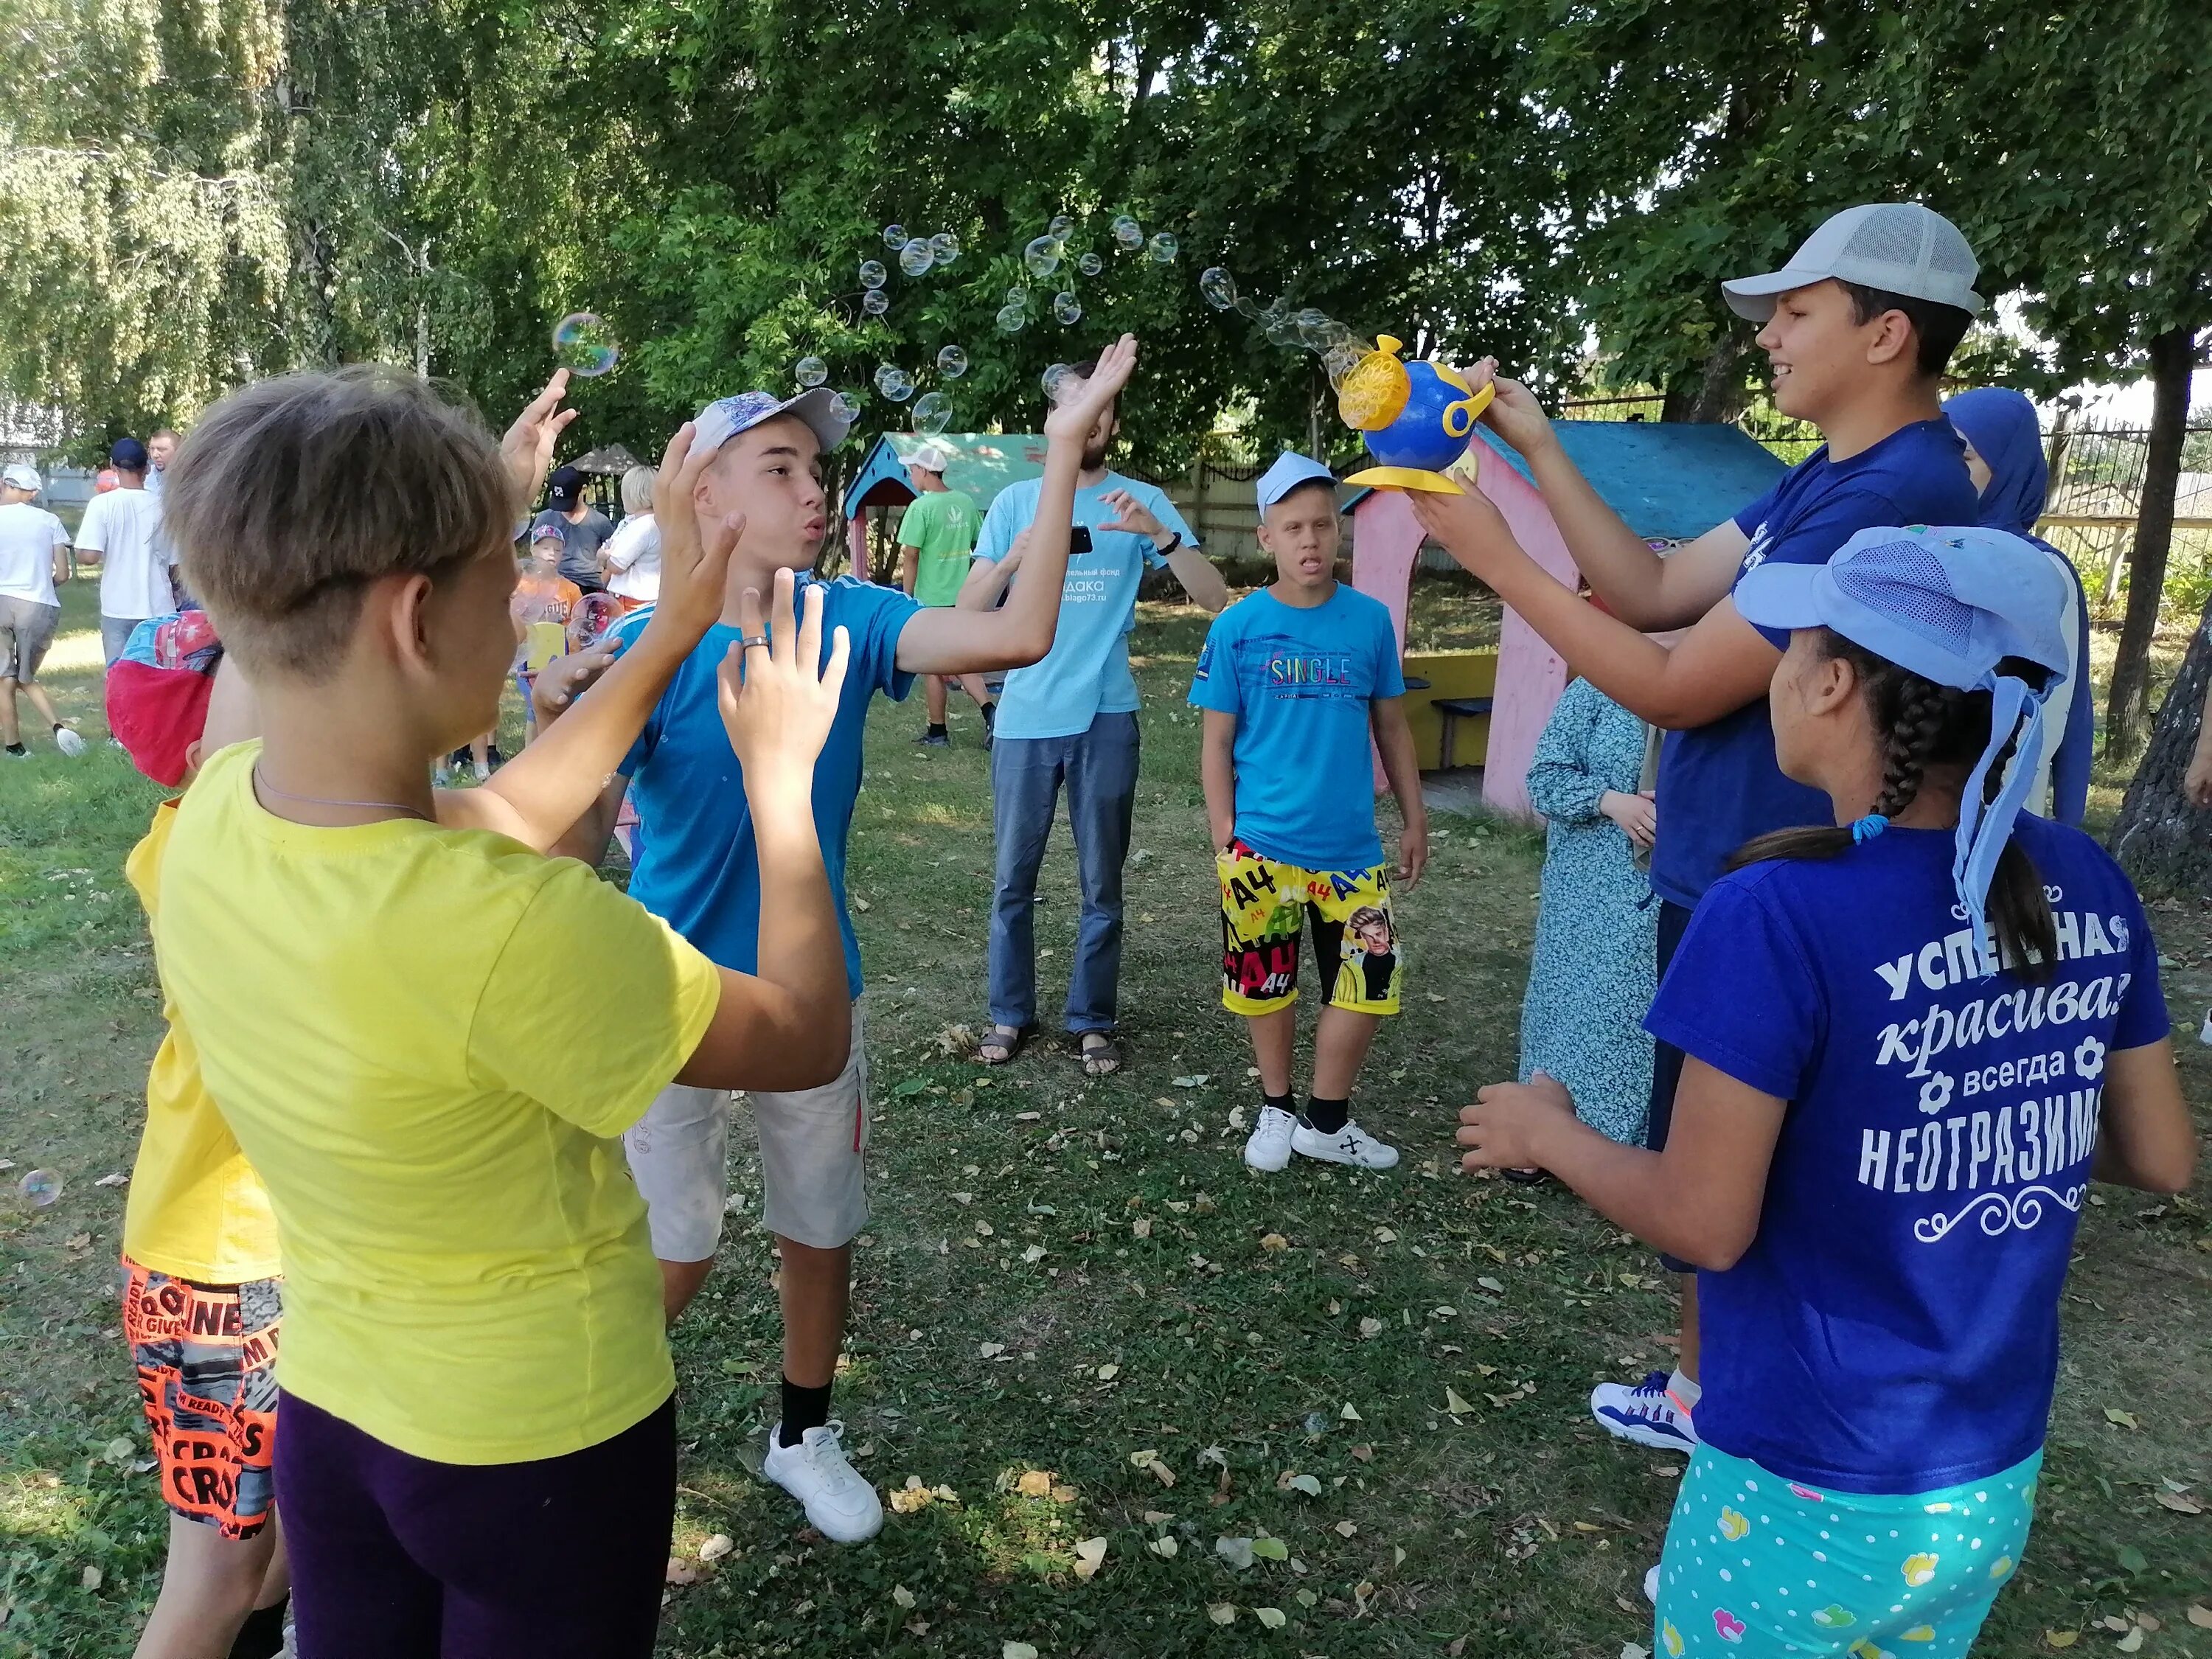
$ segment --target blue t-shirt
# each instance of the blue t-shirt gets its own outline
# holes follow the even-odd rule
[[[2015,830],[2051,900],[2061,957],[2054,978],[2033,986],[2008,969],[1987,978],[1953,893],[1953,831],[1894,829],[1830,860],[1767,861],[1723,877],[1699,903],[1645,1024],[1653,1035],[1756,1090],[1788,1101],[1754,1242],[1733,1268],[1698,1275],[1705,1352],[1696,1425],[1705,1442],[1790,1480],[1860,1493],[1913,1493],[1978,1479],[2019,1462],[2042,1445],[2057,1369],[2059,1295],[2090,1173],[2106,1054],[2157,1042],[2168,1033],[2151,930],[2128,878],[2088,836],[2026,816]]]
[[[1098,714],[1134,713],[1141,704],[1127,661],[1127,636],[1133,627],[1136,598],[1143,568],[1166,563],[1148,538],[1130,532],[1101,530],[1117,515],[1103,500],[1109,490],[1126,490],[1154,515],[1163,527],[1180,533],[1187,544],[1196,544],[1189,528],[1164,494],[1153,486],[1109,473],[1100,485],[1076,491],[1072,523],[1091,529],[1091,551],[1071,554],[1053,647],[1040,662],[1007,673],[994,726],[1000,738],[1046,738],[1076,735],[1087,731]],[[1034,522],[1042,481],[1030,478],[1010,485],[994,499],[984,520],[974,556],[996,562],[1010,550],[1015,538]]]
[[[1370,781],[1370,710],[1373,700],[1403,696],[1404,688],[1392,617],[1381,602],[1340,584],[1324,603],[1307,609],[1289,605],[1265,589],[1233,604],[1212,622],[1198,660],[1188,699],[1192,705],[1235,716],[1235,829],[1238,839],[1267,858],[1316,872],[1364,871],[1382,860]]]
[[[629,887],[629,894],[719,965],[742,972],[757,972],[760,884],[756,841],[740,767],[720,719],[717,672],[741,630],[718,623],[678,668],[619,770],[630,778],[641,844]],[[863,738],[869,701],[877,691],[903,700],[914,678],[896,666],[897,641],[906,622],[921,608],[901,591],[842,577],[823,585],[802,576],[799,584],[823,589],[823,653],[838,626],[849,635],[849,662],[836,715],[815,769],[811,801],[828,878],[836,902],[850,992],[857,998],[862,987],[860,953],[844,897],[847,839],[862,779]],[[634,639],[648,612],[626,617],[616,633]]]
[[[1907,425],[1847,460],[1831,462],[1824,447],[1786,474],[1773,490],[1734,515],[1751,543],[1736,580],[1765,562],[1823,564],[1860,529],[1885,525],[1978,523],[1979,508],[1958,434],[1941,419]],[[1748,839],[1778,828],[1832,821],[1827,796],[1784,777],[1777,765],[1766,699],[1763,696],[1702,727],[1665,734],[1656,781],[1660,833],[1652,854],[1650,884],[1663,900],[1692,908],[1720,873],[1726,857]],[[1787,631],[1761,629],[1778,649],[1787,649]]]

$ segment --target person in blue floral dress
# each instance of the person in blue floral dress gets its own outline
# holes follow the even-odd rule
[[[1641,1024],[1654,997],[1657,905],[1636,853],[1650,847],[1657,827],[1653,799],[1638,790],[1647,735],[1642,720],[1578,678],[1567,686],[1536,746],[1525,785],[1533,806],[1549,821],[1536,934],[1522,1012],[1520,1081],[1540,1069],[1567,1086],[1582,1120],[1617,1142],[1642,1145],[1653,1062],[1653,1042]]]

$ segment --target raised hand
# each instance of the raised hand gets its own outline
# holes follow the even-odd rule
[[[1048,441],[1080,442],[1090,434],[1100,417],[1127,384],[1137,362],[1138,345],[1134,335],[1126,334],[1100,354],[1096,370],[1085,380],[1068,380],[1042,426]]]
[[[1165,528],[1151,511],[1127,490],[1116,489],[1104,494],[1102,502],[1114,511],[1115,518],[1098,526],[1103,530],[1129,532],[1157,541],[1165,532]]]
[[[1490,378],[1495,388],[1493,398],[1480,417],[1518,452],[1526,457],[1555,441],[1551,422],[1535,397],[1523,384],[1494,374],[1494,360],[1484,360],[1492,368]]]
[[[837,628],[827,665],[822,663],[822,590],[810,586],[795,621],[793,572],[781,568],[775,574],[772,627],[763,624],[759,592],[748,587],[739,599],[741,643],[732,647],[720,671],[720,706],[725,730],[744,770],[748,795],[758,803],[771,800],[807,808],[813,767],[836,717],[850,650],[847,629]]]
[[[568,370],[558,368],[541,392],[519,415],[502,438],[501,447],[507,469],[525,506],[535,502],[546,477],[559,435],[576,416],[578,410],[556,409],[568,385]]]
[[[650,626],[669,628],[693,644],[720,618],[725,607],[728,561],[745,525],[742,514],[702,520],[695,497],[700,477],[715,459],[716,450],[690,454],[696,425],[688,422],[668,441],[656,479],[653,504],[661,556],[661,582]]]
[[[1510,531],[1498,509],[1479,489],[1464,488],[1449,493],[1420,490],[1406,491],[1407,501],[1425,532],[1460,563],[1480,575],[1483,555],[1513,546]]]
[[[620,655],[623,641],[611,635],[586,650],[553,659],[536,676],[531,692],[533,709],[541,732],[602,677]]]

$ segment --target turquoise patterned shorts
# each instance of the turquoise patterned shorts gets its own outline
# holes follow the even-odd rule
[[[1853,1659],[1964,1659],[2003,1583],[2012,1577],[2027,1541],[2042,1452],[1984,1480],[1915,1495],[1867,1495],[1820,1492],[1772,1474],[1756,1464],[1701,1446],[1691,1458],[1668,1532],[1658,1580],[1655,1656],[1832,1656]]]

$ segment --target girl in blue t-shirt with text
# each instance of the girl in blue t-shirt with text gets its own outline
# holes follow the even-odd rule
[[[1780,769],[1832,797],[1838,827],[1784,830],[1749,842],[1699,904],[1646,1024],[1687,1055],[1663,1152],[1620,1146],[1576,1122],[1567,1093],[1548,1079],[1490,1086],[1461,1115],[1467,1167],[1547,1167],[1615,1223],[1698,1265],[1707,1335],[1699,1433],[1653,1581],[1662,1655],[1963,1656],[2023,1551],[2057,1371],[2059,1298],[2080,1210],[2092,1179],[2175,1192],[2191,1182],[2196,1143],[2174,1068],[2149,926],[2127,878],[2090,837],[2018,810],[2044,740],[2043,696],[2074,667],[2060,629],[2064,579],[2001,531],[1918,527],[1862,531],[1826,565],[1766,565],[1735,592],[1747,621],[1791,632],[1769,696]]]

